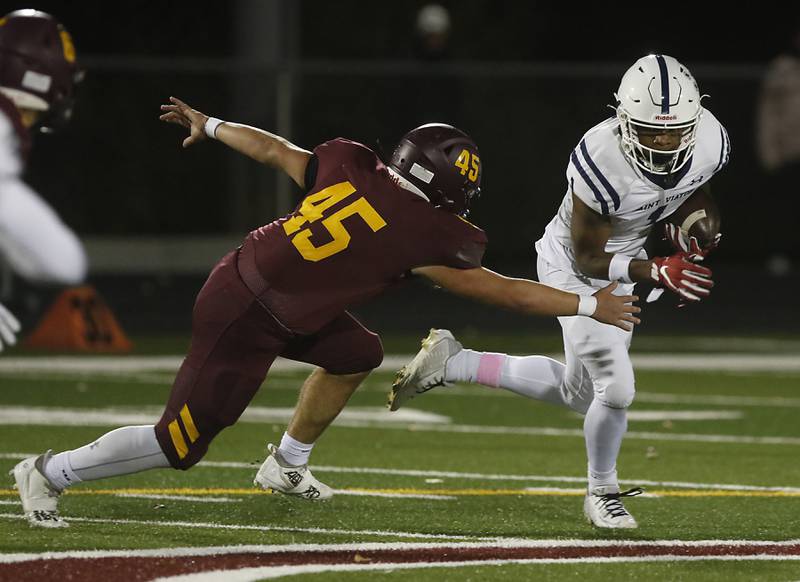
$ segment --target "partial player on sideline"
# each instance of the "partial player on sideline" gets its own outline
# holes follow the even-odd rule
[[[87,258],[82,244],[76,235],[58,216],[51,206],[21,178],[30,152],[33,133],[66,123],[71,115],[75,85],[81,76],[72,39],[68,31],[51,15],[37,10],[25,9],[12,12],[0,18],[0,259],[9,265],[16,274],[31,282],[73,285],[82,282],[87,272]],[[19,323],[9,311],[0,305],[0,350],[15,343],[15,335],[20,329]]]

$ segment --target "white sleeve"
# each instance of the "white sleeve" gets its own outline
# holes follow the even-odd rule
[[[73,231],[61,221],[53,209],[16,175],[5,173],[0,175],[0,255],[17,274],[30,281],[73,285],[83,281],[87,272],[87,258],[82,244]]]

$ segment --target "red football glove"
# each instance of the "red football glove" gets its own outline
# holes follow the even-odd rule
[[[713,285],[711,269],[692,263],[692,255],[686,252],[679,252],[668,257],[657,257],[652,260],[651,279],[659,286],[665,287],[677,294],[685,301],[696,302],[709,295]]]
[[[697,238],[693,236],[689,237],[677,226],[666,221],[664,224],[664,239],[669,241],[676,250],[680,252],[687,253],[691,262],[700,262],[712,251],[718,246],[721,240],[722,234],[718,233],[711,242],[702,248]]]

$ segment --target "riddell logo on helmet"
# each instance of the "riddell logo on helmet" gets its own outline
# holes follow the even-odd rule
[[[656,115],[653,119],[660,121],[666,121],[675,120],[677,119],[677,115]]]

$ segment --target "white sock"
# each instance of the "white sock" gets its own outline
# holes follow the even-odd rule
[[[157,442],[154,425],[123,427],[107,433],[92,443],[74,450],[63,452],[53,456],[44,468],[45,475],[52,484],[61,489],[77,483],[134,473],[154,468],[169,468],[170,464]]]
[[[562,388],[566,366],[562,363],[544,356],[506,356],[500,375],[500,387],[515,393],[529,398],[563,406],[568,406],[563,396]]]
[[[484,353],[468,349],[463,349],[453,356],[449,358],[446,364],[445,382],[454,382],[473,383],[477,381],[477,374],[481,359]]]
[[[616,468],[616,464],[623,437],[627,428],[627,414],[626,409],[611,408],[602,404],[596,397],[590,405],[585,417],[584,428],[588,460],[588,472],[589,490],[599,487],[615,487],[619,490]]]
[[[476,383],[495,388],[502,388],[523,396],[564,406],[568,406],[563,397],[562,386],[566,366],[560,362],[543,356],[511,356],[499,353],[481,352],[466,349],[459,352],[448,360],[446,368],[446,381]]]
[[[314,444],[308,444],[300,442],[293,438],[286,432],[284,432],[278,450],[286,462],[293,466],[307,465]]]

